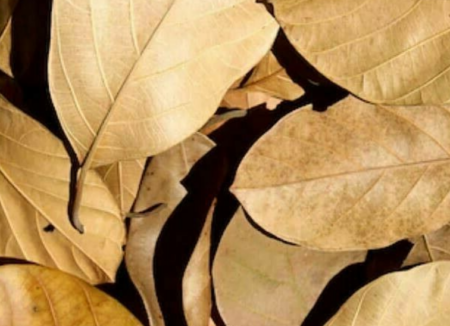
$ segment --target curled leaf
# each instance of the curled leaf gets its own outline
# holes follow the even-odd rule
[[[345,250],[377,248],[386,246],[401,239],[422,235],[438,229],[449,222],[450,217],[447,212],[450,206],[450,108],[442,106],[404,107],[387,107],[365,103],[355,98],[349,97],[333,106],[323,114],[307,108],[293,112],[282,120],[259,140],[247,154],[240,166],[232,190],[255,222],[269,232],[290,242],[327,250]]]
[[[52,325],[57,326],[88,325],[106,325],[141,326],[138,320],[120,304],[112,298],[81,280],[77,278],[52,269],[29,265],[8,265],[0,267],[0,320],[2,325],[30,326]]]
[[[145,217],[132,219],[131,221],[125,258],[128,271],[132,280],[139,292],[143,300],[152,326],[165,326],[164,321],[156,294],[154,275],[154,257],[158,238],[167,220],[175,208],[181,201],[186,194],[186,190],[180,183],[197,161],[213,147],[214,143],[205,136],[197,133],[178,145],[165,152],[154,157],[146,169],[134,208],[137,213],[149,210]],[[150,210],[160,204],[164,205],[160,210]]]
[[[291,43],[311,64],[332,81],[360,97],[375,103],[386,103],[398,105],[435,104],[450,102],[450,50],[447,45],[450,40],[450,3],[446,0],[427,1],[415,0],[342,0],[336,1],[318,0],[308,1],[286,0],[271,0],[275,8],[275,15]]]
[[[399,272],[386,275],[367,285],[351,297],[334,317],[325,326],[376,326],[380,325],[401,326],[405,325],[428,326],[441,326],[450,324],[450,311],[448,307],[450,300],[450,289],[447,285],[450,277],[450,262],[438,262],[421,266],[406,272]]]

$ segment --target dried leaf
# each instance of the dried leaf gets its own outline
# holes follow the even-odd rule
[[[116,271],[122,259],[122,247],[124,240],[125,230],[119,209],[113,197],[96,172],[89,172],[86,184],[86,194],[81,207],[81,218],[86,227],[85,234],[81,235],[70,225],[67,215],[71,163],[62,143],[46,129],[0,97],[0,173],[0,249],[0,255],[10,257],[26,259],[47,266],[57,268],[82,278],[92,283],[109,282],[114,280]]]
[[[291,80],[285,69],[281,66],[272,52],[269,52],[254,69],[250,77],[242,87],[237,87],[228,91],[223,100],[221,106],[246,109],[267,102],[270,108],[276,107],[281,100],[293,100],[304,94],[304,90],[298,85]]]
[[[271,0],[275,8],[275,15],[291,43],[311,64],[332,81],[370,102],[401,105],[446,103],[450,101],[450,49],[447,45],[450,40],[450,3],[446,0],[427,1],[407,0],[392,1],[386,0],[350,0],[328,1],[321,0],[307,1],[285,0]]]
[[[308,314],[326,285],[336,274],[349,265],[364,260],[365,252],[349,252],[335,253],[315,251],[302,247],[288,245],[270,238],[261,233],[252,226],[245,217],[243,212],[240,208],[226,230],[219,245],[213,268],[213,280],[217,303],[221,315],[227,326],[246,326],[250,325],[267,326],[275,326],[282,325],[299,326]]]
[[[139,189],[140,184],[145,165],[145,159],[140,160],[123,161],[100,167],[97,170],[105,183],[113,195],[120,208],[123,216],[128,212],[129,212],[134,202]]]
[[[399,326],[407,325],[424,326],[441,326],[450,324],[450,311],[448,307],[450,300],[450,289],[447,285],[450,277],[450,262],[439,262],[421,266],[406,272],[399,272],[386,275],[367,285],[352,296],[326,326],[376,326],[380,325]]]
[[[164,322],[156,294],[153,271],[153,262],[157,241],[162,229],[172,212],[186,194],[186,190],[180,183],[195,163],[215,145],[205,136],[197,133],[178,145],[165,152],[154,157],[148,166],[145,173],[134,208],[136,212],[146,211],[160,204],[165,204],[163,208],[155,211],[151,211],[145,217],[132,219],[131,223],[126,251],[126,265],[131,278],[143,299],[152,326],[163,326]]]
[[[215,207],[215,201],[209,212],[199,238],[186,269],[184,274],[182,283],[183,307],[188,326],[209,326],[212,306],[211,291],[210,258],[211,234],[212,220]]]
[[[436,231],[416,239],[414,247],[413,247],[403,265],[406,266],[412,266],[417,264],[430,262],[430,260],[434,260],[438,261],[443,260],[450,260],[450,225],[446,225],[440,229]]]
[[[4,0],[0,5],[0,69],[8,75],[12,77],[12,74],[10,62],[10,56],[12,43],[11,34],[12,12],[13,14],[14,9],[17,4],[18,0]]]
[[[336,104],[323,114],[307,109],[294,112],[282,120],[256,143],[244,159],[238,171],[232,190],[253,219],[266,230],[287,241],[328,250],[348,250],[384,247],[401,239],[421,235],[438,229],[449,221],[450,195],[450,120],[449,107],[437,106],[409,107],[387,107],[371,105],[351,97]]]
[[[32,326],[53,325],[57,326],[88,325],[104,325],[141,326],[137,319],[121,305],[116,301],[102,292],[79,279],[56,270],[30,265],[9,265],[0,267],[0,308],[0,325]]]
[[[254,0],[230,0],[208,1],[201,0],[125,1],[114,0],[78,1],[54,0],[52,34],[49,64],[49,77],[51,94],[64,131],[85,168],[100,166],[122,160],[141,158],[160,153],[191,135],[202,126],[215,111],[227,88],[261,59],[270,47],[279,27],[262,5],[255,4]]]

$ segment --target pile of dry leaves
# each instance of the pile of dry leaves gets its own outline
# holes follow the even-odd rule
[[[450,326],[450,104],[450,0],[380,0],[4,0],[0,2],[0,256],[0,326],[58,325],[243,326]]]

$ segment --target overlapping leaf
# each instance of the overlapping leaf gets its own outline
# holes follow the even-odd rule
[[[227,92],[222,102],[222,106],[236,108],[247,109],[266,102],[269,108],[274,108],[282,100],[293,100],[300,97],[304,92],[302,88],[291,80],[285,69],[281,66],[272,52],[269,52],[254,69],[251,75],[245,83],[239,87],[239,85]]]
[[[162,152],[191,135],[202,126],[217,108],[224,93],[234,81],[244,74],[261,59],[271,46],[278,28],[276,23],[263,7],[252,0],[232,0],[206,1],[202,0],[126,1],[116,0],[76,1],[56,0],[53,4],[52,38],[49,63],[49,75],[51,95],[63,128],[84,167],[97,166],[119,161],[145,157]]]
[[[80,277],[92,283],[109,282],[114,280],[116,270],[122,258],[122,247],[125,233],[123,220],[113,197],[96,172],[89,172],[86,184],[86,194],[81,206],[81,218],[85,226],[85,234],[81,235],[71,226],[67,217],[71,163],[61,141],[36,122],[15,108],[0,96],[0,255],[24,259],[60,269]]]
[[[441,326],[450,324],[450,311],[448,307],[450,302],[450,289],[448,285],[450,277],[450,262],[439,262],[424,265],[406,272],[399,272],[386,275],[367,285],[352,296],[326,326],[376,326],[380,325],[401,326],[405,325],[426,326]]]
[[[163,326],[164,322],[156,295],[153,270],[156,245],[162,229],[170,215],[186,194],[186,190],[180,183],[197,161],[214,146],[214,143],[205,136],[197,133],[178,145],[165,152],[155,156],[147,167],[134,209],[137,213],[152,209],[145,217],[132,219],[130,227],[128,244],[126,250],[126,263],[129,274],[144,301],[151,325],[158,326]],[[203,241],[209,242],[207,238],[202,237]],[[203,259],[200,252],[198,259]],[[198,270],[194,265],[194,271]],[[199,324],[191,324],[195,326]]]
[[[4,0],[0,5],[0,70],[1,70],[10,76],[12,76],[11,68],[10,63],[10,55],[12,43],[11,37],[12,37],[11,33],[12,15],[13,11],[19,0]]]
[[[295,112],[286,117],[256,143],[244,159],[239,169],[232,189],[252,218],[266,230],[285,240],[327,250],[366,249],[386,246],[400,239],[422,235],[438,229],[449,221],[450,195],[450,108],[442,106],[402,107],[388,107],[371,105],[350,97],[333,106],[323,114],[306,108]]]
[[[213,273],[214,287],[219,311],[227,326],[245,326],[249,325],[268,326],[282,325],[297,326],[301,325],[326,285],[336,274],[349,265],[363,260],[366,252],[354,252],[330,253],[311,250],[306,248],[288,245],[270,238],[256,230],[245,218],[243,211],[239,209],[224,234],[214,261]]]
[[[52,269],[29,265],[10,265],[0,267],[0,325],[33,326],[51,325],[58,326],[86,325],[103,325],[142,326],[135,317],[116,301],[102,292],[77,278]]]
[[[287,0],[271,0],[275,8],[275,15],[294,47],[315,67],[328,78],[362,98],[372,102],[405,105],[428,103],[435,104],[450,102],[450,50],[447,45],[450,40],[450,3],[446,0],[427,1],[419,0],[400,0],[396,1],[382,0],[340,0],[336,1],[320,0],[307,1]]]
[[[135,200],[138,191],[145,165],[145,159],[140,160],[122,161],[108,165],[99,167],[97,170],[105,183],[110,190],[119,206],[123,215],[129,212]]]

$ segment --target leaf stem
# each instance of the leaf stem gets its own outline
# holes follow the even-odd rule
[[[427,253],[428,253],[429,258],[431,262],[435,261],[434,255],[433,255],[432,251],[427,235],[423,235],[423,237]]]

